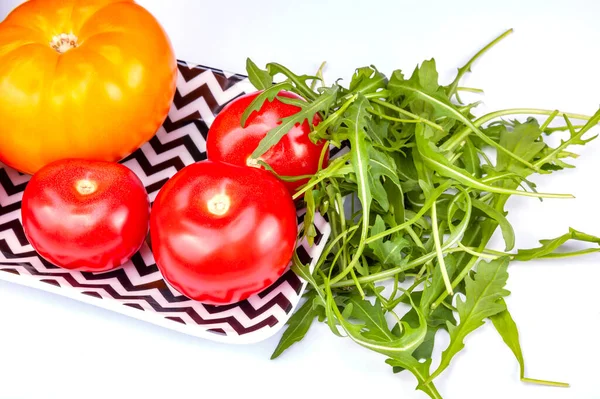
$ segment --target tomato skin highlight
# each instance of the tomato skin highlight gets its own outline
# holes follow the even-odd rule
[[[260,91],[241,96],[228,103],[219,113],[209,128],[207,143],[207,157],[212,160],[226,162],[242,166],[248,165],[248,159],[267,132],[279,124],[280,119],[290,116],[298,112],[300,108],[296,106],[283,103],[276,98],[271,102],[266,101],[258,112],[254,112],[248,117],[245,128],[241,126],[241,116],[252,102],[260,93]],[[278,175],[285,176],[313,175],[318,171],[320,156],[326,141],[315,144],[309,139],[310,127],[307,120],[302,125],[298,125],[293,128],[274,146],[261,156],[262,160],[271,166]],[[284,182],[290,193],[294,194],[300,186],[306,183],[308,178],[293,182]],[[302,97],[287,91],[280,91],[279,96],[302,100]],[[316,126],[322,119],[316,114],[312,124]],[[322,167],[327,167],[329,155],[327,150]]]
[[[102,161],[92,161],[72,159],[67,159],[48,164],[37,172],[28,182],[23,195],[21,213],[25,235],[38,254],[54,265],[67,269],[94,272],[100,272],[115,269],[129,260],[141,248],[149,229],[150,202],[144,186],[138,177],[128,168],[120,164]]]
[[[207,160],[189,165],[178,172],[162,187],[152,207],[150,226],[152,248],[156,262],[166,281],[178,291],[189,298],[208,304],[223,305],[241,301],[271,285],[285,272],[295,249],[298,224],[295,206],[285,186],[268,171]]]

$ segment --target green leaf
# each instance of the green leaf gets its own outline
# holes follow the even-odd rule
[[[517,327],[507,307],[503,298],[498,299],[498,301],[505,309],[499,313],[491,316],[490,318],[494,326],[508,347],[510,348],[518,362],[520,367],[520,378],[523,379],[525,375],[525,368],[524,361],[519,339],[519,335]]]
[[[430,308],[433,303],[445,290],[442,272],[439,264],[437,263],[433,270],[431,281],[430,283],[425,283],[423,292],[420,303],[422,311],[426,314],[430,313]],[[444,260],[445,260],[446,268],[448,276],[451,280],[454,276],[457,269],[456,258],[452,255],[447,255]]]
[[[400,185],[399,178],[396,172],[396,165],[393,159],[387,154],[374,148],[371,144],[367,144],[367,151],[369,159],[368,165],[369,175],[369,182],[371,191],[373,198],[382,208],[384,212],[389,212],[389,201],[390,197],[384,187],[384,184],[381,179],[383,177],[385,181],[389,181],[395,184],[399,187]]]
[[[437,92],[439,87],[438,80],[438,73],[436,67],[436,63],[434,59],[423,61],[420,68],[418,68],[418,74],[420,85],[426,93],[433,93]]]
[[[506,306],[497,300],[509,294],[505,287],[508,276],[507,268],[509,261],[508,256],[488,262],[480,262],[474,279],[467,275],[465,279],[466,285],[466,300],[457,299],[457,308],[460,320],[458,326],[447,325],[450,336],[450,343],[447,349],[443,351],[439,367],[431,376],[431,380],[443,372],[449,365],[453,357],[464,348],[464,340],[467,335],[484,324],[484,320],[505,310]]]
[[[278,357],[287,349],[295,343],[301,341],[309,330],[315,318],[319,313],[319,309],[323,310],[323,308],[315,307],[314,304],[315,295],[313,291],[307,298],[305,302],[289,319],[286,324],[288,325],[270,359],[274,359]]]
[[[491,317],[490,318],[495,328],[502,338],[505,343],[513,353],[520,367],[520,377],[521,381],[537,384],[559,387],[569,387],[568,383],[536,379],[528,378],[525,377],[525,364],[520,344],[518,328],[507,308],[505,310]],[[504,307],[506,305],[502,297],[498,300]]]
[[[575,130],[568,117],[564,116],[570,132],[570,138],[565,141],[561,140],[561,144],[556,148],[552,149],[549,153],[544,154],[535,164],[540,165],[547,171],[553,164],[559,167],[567,167],[563,162],[559,162],[560,154],[564,154],[566,148],[572,145],[584,145],[598,137],[598,135],[596,135],[587,139],[582,139],[583,135],[591,129],[597,126],[600,121],[600,108],[586,123],[579,131]]]
[[[360,93],[354,102],[348,109],[345,116],[345,123],[348,127],[349,135],[349,140],[352,150],[350,156],[350,160],[356,179],[356,193],[361,205],[361,210],[364,217],[361,230],[360,241],[355,251],[353,258],[344,273],[348,273],[359,260],[365,247],[365,240],[367,239],[369,231],[369,218],[372,200],[371,189],[371,185],[369,182],[369,161],[366,134],[366,128],[370,115],[368,111],[369,107],[369,101]]]
[[[269,131],[259,144],[250,157],[256,160],[273,146],[296,125],[301,124],[308,120],[311,124],[315,115],[319,112],[328,110],[335,101],[338,89],[336,85],[323,91],[323,92],[315,101],[306,104],[300,111],[288,117],[283,118],[280,124]]]
[[[564,198],[571,198],[571,195],[534,193],[493,186],[484,183],[471,175],[463,169],[451,164],[425,136],[425,129],[431,129],[429,126],[417,125],[416,133],[416,141],[418,150],[427,166],[446,178],[455,180],[463,184],[468,187],[483,191],[501,194],[516,195],[535,197]],[[412,158],[416,158],[414,153]]]
[[[386,180],[384,183],[384,189],[385,189],[390,202],[388,212],[388,216],[393,216],[393,222],[387,222],[391,225],[399,225],[405,221],[405,210],[404,195],[402,191],[402,186],[393,182],[392,180]]]
[[[434,117],[439,117],[443,116],[451,118],[463,123],[483,141],[490,146],[498,150],[498,154],[504,154],[526,166],[529,168],[534,169],[533,165],[527,161],[503,146],[495,142],[487,136],[455,107],[448,99],[445,95],[443,90],[439,90],[437,93],[431,94],[425,92],[423,88],[413,86],[406,82],[396,81],[391,79],[389,86],[396,95],[404,95],[410,98],[415,97],[423,100],[433,107],[434,111]]]
[[[435,336],[441,325],[432,325],[428,323],[427,332],[423,341],[420,346],[416,348],[412,355],[412,356],[418,360],[426,360],[431,359],[435,340]],[[419,323],[418,313],[415,308],[411,308],[402,318],[401,320],[407,323],[412,327],[417,327]],[[413,293],[412,296],[416,301],[417,299],[419,293]],[[400,326],[396,323],[396,327]],[[409,306],[410,302],[408,302]]]
[[[423,392],[433,399],[442,399],[442,397],[433,383],[429,382],[425,383],[429,378],[429,371],[432,360],[430,358],[424,362],[420,362],[412,356],[408,355],[403,355],[401,356],[395,356],[386,360],[386,363],[394,368],[405,369],[409,370],[416,378],[418,382],[417,389]]]
[[[388,328],[383,309],[381,304],[378,299],[373,305],[368,301],[352,295],[349,299],[348,304],[352,306],[351,317],[362,322],[368,333],[363,332],[363,336],[367,337],[374,340],[381,340],[385,341],[395,339]]]
[[[399,186],[399,177],[396,171],[397,167],[394,160],[391,156],[384,152],[375,149],[372,145],[368,145],[367,150],[369,158],[369,165],[371,172],[372,176],[377,179],[383,176],[389,178],[393,182]]]
[[[369,137],[373,142],[382,146],[386,146],[385,140],[387,140],[390,123],[384,119],[374,120],[368,126],[367,132]]]
[[[250,81],[256,89],[261,90],[267,89],[272,86],[273,83],[271,75],[265,70],[261,70],[250,58],[247,58],[246,65],[246,70]]]
[[[531,161],[547,146],[544,142],[539,140],[542,132],[536,119],[531,118],[525,123],[516,122],[513,128],[505,128],[500,130],[499,144],[524,160]],[[516,161],[504,153],[498,153],[497,160],[496,170],[500,172],[507,171],[515,173],[522,177],[526,177],[532,173],[532,170],[523,166],[523,164]]]
[[[416,348],[412,355],[419,360],[431,360],[435,342],[435,337],[439,327],[428,326],[427,332],[425,336],[424,340],[420,346]]]
[[[273,77],[278,74],[282,74],[288,78],[288,80],[294,84],[296,91],[305,99],[311,101],[316,100],[318,96],[310,87],[307,83],[308,79],[309,80],[313,81],[321,79],[317,76],[307,75],[298,75],[294,73],[287,68],[280,64],[276,63],[270,63],[266,66],[269,74]],[[331,90],[332,88],[326,89]]]
[[[364,324],[353,324],[346,320],[342,315],[334,301],[329,299],[333,297],[329,285],[326,285],[328,299],[327,303],[330,310],[337,318],[339,323],[346,332],[349,338],[359,345],[384,355],[390,358],[386,362],[393,367],[402,367],[410,371],[417,379],[419,384],[417,388],[428,394],[431,398],[438,399],[442,398],[433,384],[425,381],[429,376],[429,370],[430,360],[423,363],[418,362],[411,354],[424,340],[426,335],[427,329],[423,315],[418,311],[419,324],[417,328],[413,328],[405,322],[403,322],[403,334],[399,339],[389,332],[389,336],[377,334],[373,335],[367,327],[367,337],[362,330],[366,329]],[[387,326],[381,325],[381,329],[387,329]],[[372,339],[377,336],[381,339]]]
[[[377,257],[382,264],[396,266],[404,263],[402,255],[402,251],[406,248],[410,247],[410,242],[401,236],[396,235],[392,239],[385,241],[381,238],[368,244],[369,248],[373,250],[373,254]],[[383,219],[380,215],[377,214],[375,222],[371,230],[370,236],[374,236],[384,231],[385,229],[385,223]]]
[[[396,236],[390,240],[386,241],[380,246],[378,251],[375,251],[376,256],[380,259],[381,263],[389,265],[396,266],[403,264],[405,262],[402,256],[402,251],[407,248],[411,246],[410,242],[405,238],[400,236]]]
[[[385,75],[377,70],[376,66],[365,67],[357,68],[350,83],[349,90],[352,93],[360,93],[365,94],[374,93],[381,89],[385,88],[387,84],[387,79]]]
[[[465,167],[465,170],[475,177],[480,179],[482,175],[481,168],[481,162],[478,155],[476,147],[473,144],[471,140],[468,137],[465,141],[465,145],[463,149],[462,160]]]
[[[265,102],[273,102],[279,93],[283,90],[289,89],[291,86],[288,82],[283,82],[271,86],[262,91],[251,103],[244,111],[241,118],[241,126],[246,128],[246,122],[250,115],[254,112],[258,112],[263,106]]]
[[[477,199],[472,200],[473,207],[478,209],[484,213],[490,218],[496,221],[500,227],[505,243],[505,251],[509,251],[514,248],[515,240],[515,235],[513,227],[503,214],[491,206]]]
[[[315,197],[314,195],[316,190],[308,190],[305,194],[306,212],[304,216],[304,234],[310,246],[314,245],[314,239],[317,235],[316,230],[314,225],[315,207]]]
[[[517,253],[514,257],[514,260],[525,261],[542,258],[560,258],[580,255],[595,252],[600,252],[600,248],[590,248],[576,251],[566,252],[555,252],[568,241],[572,240],[591,243],[600,245],[600,237],[593,236],[570,228],[568,233],[556,238],[540,240],[541,247],[526,249],[519,249]]]

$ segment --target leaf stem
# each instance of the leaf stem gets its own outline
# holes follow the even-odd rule
[[[431,209],[432,229],[432,233],[434,241],[435,249],[438,261],[439,266],[441,271],[446,290],[449,295],[453,295],[453,291],[450,283],[444,259],[444,255],[442,252],[442,248],[440,242],[439,232],[438,228],[437,211],[436,201],[434,201]]]
[[[394,268],[358,278],[359,283],[367,283],[381,281],[392,277],[397,274],[421,265],[426,263],[436,257],[436,252],[431,252],[412,261]],[[355,284],[353,280],[343,280],[329,285],[333,288],[353,286]],[[454,247],[446,250],[446,254],[463,251],[460,247]],[[324,286],[320,286],[322,289]]]
[[[540,167],[545,164],[548,160],[552,159],[555,155],[559,153],[574,142],[578,141],[582,136],[599,122],[600,122],[600,109],[588,121],[582,129],[574,135],[574,130],[573,126],[570,122],[567,115],[563,115],[571,132],[571,136],[568,140],[564,141],[556,148],[543,158],[537,161],[535,165]]]
[[[424,123],[439,131],[444,131],[443,127],[429,120],[422,118],[417,115],[403,109],[387,102],[375,98],[371,98],[370,101],[380,105],[386,107],[399,113],[412,118],[417,121]]]
[[[521,381],[523,382],[544,385],[556,387],[563,387],[567,388],[570,387],[570,384],[562,382],[558,382],[543,380],[528,378],[522,378]]]
[[[476,93],[484,93],[484,90],[478,88],[464,87],[457,87],[456,90],[459,91],[469,92]]]
[[[345,154],[345,155],[337,159],[337,164],[333,165],[332,163],[328,168],[324,169],[320,172],[318,172],[322,174],[318,178],[313,181],[308,183],[301,189],[294,194],[292,198],[295,200],[299,198],[303,194],[307,191],[334,174],[334,172],[341,168],[345,163],[345,161],[349,158],[349,154]],[[318,175],[318,174],[312,177],[318,176]]]
[[[513,108],[511,109],[506,109],[493,112],[484,115],[472,122],[475,127],[480,127],[485,123],[503,116],[524,114],[527,115],[553,115],[557,110],[550,110],[531,108]],[[440,146],[440,149],[444,151],[452,151],[469,135],[472,129],[468,126],[458,132]],[[587,120],[591,119],[591,116],[563,112],[559,112],[555,115],[561,116],[565,115],[572,119],[583,120]]]
[[[478,256],[474,256],[461,271],[455,278],[452,283],[452,287],[455,288],[466,276],[477,262],[480,258]],[[445,300],[448,295],[447,291],[444,291],[436,300],[431,306],[431,309],[434,310]]]
[[[477,59],[478,59],[499,42],[513,32],[513,29],[509,29],[503,33],[488,44],[476,53],[464,66],[460,68],[457,75],[454,80],[450,85],[447,94],[450,99],[456,92],[459,83],[461,79],[466,73],[470,71],[471,67]]]
[[[414,119],[402,119],[383,114],[374,110],[369,110],[370,113],[379,117],[392,121],[402,123],[420,123],[421,121]]]

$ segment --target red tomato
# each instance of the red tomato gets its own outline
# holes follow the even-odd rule
[[[285,272],[295,249],[297,230],[297,220],[295,207],[290,195],[283,184],[270,173],[263,170],[207,160],[189,165],[173,176],[161,189],[152,207],[150,226],[151,241],[155,260],[165,279],[177,290],[187,297],[204,303],[220,305],[241,301],[271,285]]]
[[[265,102],[260,110],[251,114],[247,120],[245,129],[241,127],[241,118],[243,113],[260,92],[253,92],[239,97],[226,105],[213,122],[209,130],[207,142],[207,157],[212,160],[226,162],[238,165],[248,165],[248,159],[266,133],[279,124],[281,118],[290,116],[298,112],[300,108],[296,106],[285,104],[275,98],[273,102]],[[270,165],[276,173],[282,176],[298,176],[315,174],[318,170],[320,154],[326,144],[325,140],[317,145],[309,139],[310,127],[307,120],[301,125],[297,125],[288,132],[280,141],[260,158]],[[286,187],[292,194],[302,185],[306,183],[309,179],[304,179],[296,182],[285,182]],[[279,96],[297,99],[303,99],[292,92],[282,91]],[[321,121],[317,114],[313,121],[313,125],[317,125]],[[325,155],[324,166],[328,163],[328,154]]]
[[[111,270],[123,264],[140,249],[147,235],[149,226],[150,203],[144,186],[137,176],[128,168],[120,164],[103,161],[93,161],[66,159],[48,164],[37,172],[31,179],[25,189],[22,201],[22,220],[25,233],[30,243],[41,256],[53,264],[67,269],[96,272]]]

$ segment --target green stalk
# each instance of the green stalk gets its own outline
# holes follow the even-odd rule
[[[369,99],[372,102],[388,108],[413,119],[416,121],[424,123],[428,125],[437,130],[444,131],[444,129],[439,125],[427,119],[422,118],[417,115],[403,109],[387,102],[383,101],[376,98]]]
[[[442,247],[440,241],[440,233],[438,229],[437,214],[437,208],[436,203],[434,200],[431,210],[432,229],[432,233],[434,241],[436,256],[437,256],[438,262],[442,275],[446,290],[449,295],[453,295],[453,291],[450,283],[444,259],[444,255],[442,251]]]
[[[472,122],[475,127],[479,127],[488,122],[503,116],[524,114],[525,115],[553,115],[555,112],[557,116],[567,116],[572,119],[583,120],[587,120],[591,119],[591,116],[562,112],[558,112],[555,110],[550,110],[531,108],[515,108],[502,110],[489,113],[479,118]],[[471,133],[472,129],[467,126],[455,134],[442,145],[439,147],[443,151],[452,151]]]
[[[394,275],[424,264],[436,257],[436,252],[431,252],[412,261],[400,266],[366,276],[360,277],[358,278],[358,282],[362,284],[381,281],[390,278],[394,277]],[[352,286],[356,283],[352,280],[343,280],[329,285],[333,288],[346,287]],[[464,251],[458,247],[452,247],[443,252],[447,254]],[[320,286],[322,289],[324,286]]]
[[[470,71],[471,67],[477,59],[478,59],[499,42],[513,32],[513,29],[509,29],[499,36],[476,53],[463,67],[459,69],[458,73],[454,80],[450,85],[448,89],[448,98],[450,98],[456,93],[458,85],[460,81],[465,74]]]

